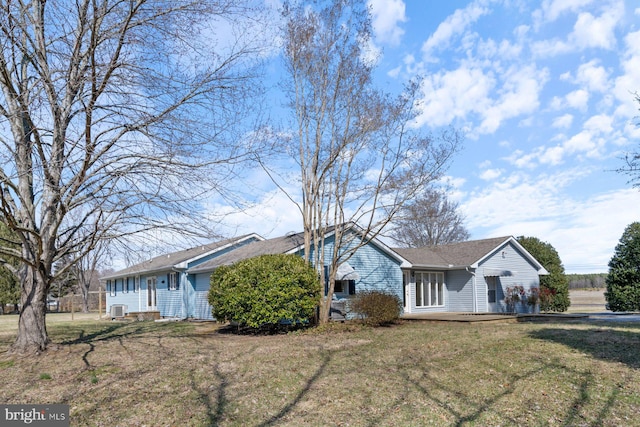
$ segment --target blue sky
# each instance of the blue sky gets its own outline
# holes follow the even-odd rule
[[[621,155],[640,147],[639,106],[632,93],[640,90],[640,3],[629,0],[544,0],[540,2],[513,0],[477,1],[369,0],[373,12],[375,36],[372,47],[381,53],[375,79],[380,87],[395,92],[405,80],[420,74],[425,77],[418,125],[426,131],[435,131],[449,124],[466,131],[465,147],[449,169],[447,178],[452,190],[449,196],[457,201],[473,239],[510,235],[535,236],[554,245],[568,272],[603,272],[626,225],[640,219],[640,192],[627,184],[628,177],[612,171],[622,166]],[[285,198],[257,175],[253,183],[263,191],[254,208],[227,217],[228,232],[257,232],[268,238],[300,229],[299,213]],[[231,208],[217,205],[215,210],[231,212]]]

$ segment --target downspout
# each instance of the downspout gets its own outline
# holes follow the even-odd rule
[[[468,266],[464,269],[472,275],[472,295],[473,311],[475,314],[478,310],[477,309],[477,299],[476,280],[476,273],[474,268],[472,272]]]

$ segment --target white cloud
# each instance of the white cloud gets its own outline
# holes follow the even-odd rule
[[[223,218],[221,232],[230,235],[238,235],[252,233],[257,233],[266,238],[281,236],[290,231],[302,231],[301,216],[296,206],[280,190],[274,190],[263,194],[255,203],[242,211],[235,207],[223,204],[218,204],[210,206],[211,215],[217,218]]]
[[[479,176],[482,180],[488,181],[492,181],[496,179],[502,175],[503,171],[504,170],[498,169],[487,169],[482,172]]]
[[[533,176],[518,173],[507,177],[501,181],[474,191],[460,205],[466,217],[468,225],[475,237],[514,235],[534,236],[550,243],[557,249],[568,272],[591,272],[606,271],[606,266],[625,227],[637,219],[636,211],[627,207],[640,205],[640,192],[634,189],[618,189],[590,196],[576,197],[567,192],[567,188],[588,175],[589,171],[575,168],[558,174]]]
[[[590,12],[580,12],[573,27],[573,31],[568,35],[566,40],[556,38],[534,42],[531,47],[535,56],[544,58],[562,54],[578,52],[590,48],[598,48],[610,50],[614,49],[616,45],[615,29],[624,17],[624,2],[620,0],[613,0],[602,7],[603,13],[597,17]],[[561,9],[566,10],[576,11],[585,5],[577,2],[563,2],[561,6],[572,6]]]
[[[434,59],[432,55],[435,51],[447,49],[450,46],[451,40],[454,36],[464,33],[470,25],[477,21],[481,17],[489,13],[489,8],[484,5],[482,1],[474,1],[463,9],[457,9],[453,14],[449,16],[440,24],[436,30],[427,40],[422,47],[422,51],[427,61],[433,61]]]
[[[503,75],[504,83],[500,91],[500,97],[495,103],[486,110],[482,112],[483,119],[479,127],[480,133],[494,133],[500,126],[504,120],[526,114],[532,113],[539,107],[539,94],[542,88],[548,79],[548,71],[545,69],[539,70],[534,66],[515,67],[512,67]]]
[[[573,122],[573,115],[567,113],[554,119],[552,125],[555,128],[570,128]]]
[[[495,85],[495,80],[492,75],[483,73],[482,69],[463,66],[455,70],[437,73],[430,76],[425,79],[422,86],[423,99],[419,107],[420,113],[416,121],[419,126],[426,125],[434,127],[447,125],[457,118],[463,118],[470,112],[480,113],[488,108],[490,102],[489,94]]]
[[[579,66],[576,76],[576,83],[584,84],[591,91],[595,91],[604,93],[608,91],[610,86],[608,72],[603,66],[599,65],[599,60],[595,59]]]
[[[588,5],[594,0],[546,0],[542,2],[542,10],[545,21],[550,22],[554,21],[561,15],[566,12],[576,12]]]
[[[398,45],[405,31],[398,24],[408,21],[405,15],[405,3],[401,0],[368,0],[368,4],[372,12],[372,24],[377,42],[386,43],[392,45]]]
[[[586,111],[588,106],[589,96],[589,92],[583,89],[579,89],[569,93],[565,96],[566,104],[570,107],[577,109],[581,111]]]
[[[626,49],[622,55],[621,66],[621,70],[623,74],[616,78],[614,85],[613,92],[616,98],[620,103],[616,111],[616,114],[625,118],[630,118],[636,116],[638,112],[638,104],[635,100],[633,93],[640,91],[640,73],[637,71],[640,70],[640,31],[628,33],[625,38]]]
[[[580,14],[574,26],[574,31],[569,37],[571,44],[581,49],[592,48],[596,48],[611,49],[615,47],[616,41],[614,30],[624,13],[624,3],[620,2],[608,9],[599,17],[595,17],[591,13],[585,12]]]

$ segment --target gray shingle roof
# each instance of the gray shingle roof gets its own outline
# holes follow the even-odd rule
[[[511,238],[510,236],[485,239],[419,248],[392,248],[415,266],[425,266],[444,267],[457,266],[455,267],[470,266],[486,256],[500,245]]]
[[[202,245],[192,248],[158,256],[103,277],[102,279],[107,279],[123,277],[130,275],[135,275],[144,272],[150,272],[170,269],[185,261],[203,256],[211,252],[252,236],[251,234],[241,236],[227,239]]]
[[[294,234],[289,234],[285,236],[254,242],[240,247],[232,251],[212,259],[190,269],[189,272],[194,273],[212,271],[216,268],[223,265],[230,265],[236,262],[258,256],[270,254],[283,254],[293,250],[303,245],[304,241],[303,233],[298,233]]]

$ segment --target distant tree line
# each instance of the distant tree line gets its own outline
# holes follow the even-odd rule
[[[566,274],[569,282],[569,289],[601,288],[607,287],[605,281],[608,273],[594,273],[590,274]]]

